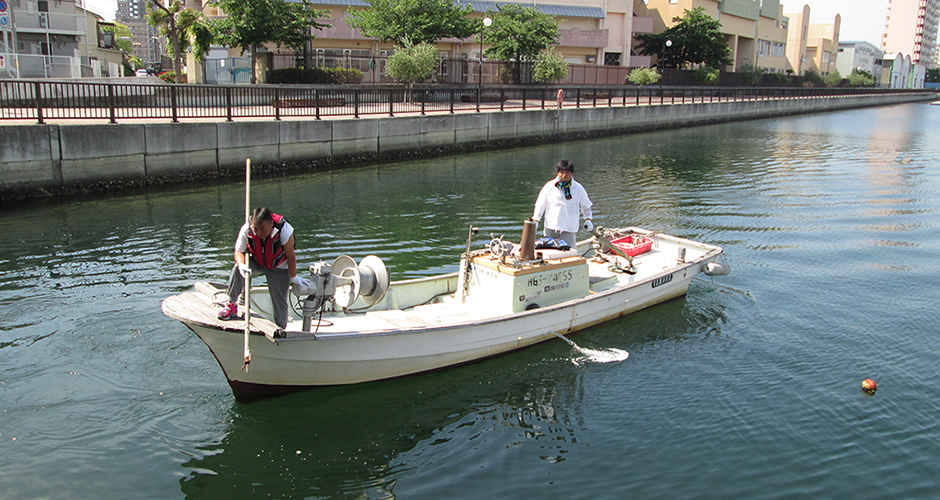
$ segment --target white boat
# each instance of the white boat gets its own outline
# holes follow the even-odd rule
[[[250,288],[250,364],[244,369],[245,321],[221,321],[217,317],[225,286],[197,282],[194,291],[168,297],[161,305],[165,314],[184,323],[205,342],[221,366],[237,399],[320,386],[351,384],[399,377],[463,364],[557,338],[686,294],[693,277],[699,274],[720,275],[730,271],[729,265],[716,262],[723,250],[719,247],[632,227],[614,230],[598,229],[594,238],[577,243],[576,248],[535,250],[528,220],[519,246],[494,237],[486,248],[471,251],[473,227],[457,273],[391,282],[380,258],[368,255],[360,264],[343,255],[331,264],[321,262],[311,266],[311,287],[301,290],[293,284],[292,293],[300,303],[286,329],[279,331],[272,322],[271,305],[266,286]]]

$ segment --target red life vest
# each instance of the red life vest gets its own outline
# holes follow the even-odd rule
[[[276,214],[272,214],[273,218],[273,225],[277,232],[273,231],[268,237],[263,240],[253,233],[249,225],[248,240],[248,251],[257,263],[266,269],[273,269],[285,262],[287,257],[282,247],[280,240],[280,232],[286,222],[285,218]]]

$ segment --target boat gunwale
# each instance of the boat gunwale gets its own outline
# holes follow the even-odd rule
[[[616,286],[547,306],[529,310],[480,319],[473,319],[445,325],[422,325],[404,328],[394,327],[362,331],[353,331],[329,333],[288,330],[284,338],[273,338],[265,335],[263,331],[252,329],[251,334],[267,338],[276,344],[295,342],[338,340],[443,331],[464,328],[470,325],[484,325],[509,319],[524,318],[545,314],[606,298],[612,295],[634,289],[669,274],[688,269],[722,253],[723,249],[719,246],[687,239],[631,226],[615,230],[619,232],[629,231],[678,244],[701,248],[707,252],[693,260],[686,261],[679,265],[656,272],[638,281],[621,286]],[[235,326],[220,326],[191,319],[185,319],[164,307],[164,314],[180,321],[219,331],[243,334],[245,329]],[[460,271],[395,281],[391,285],[408,285],[457,277]],[[379,309],[375,311],[413,310],[415,306],[396,309]],[[576,244],[576,248],[591,243],[589,238]],[[164,304],[168,299],[184,294],[176,294],[163,300]],[[197,294],[201,292],[183,292]]]

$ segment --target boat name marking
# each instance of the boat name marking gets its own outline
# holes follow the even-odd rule
[[[531,277],[527,282],[527,286],[532,287],[538,287],[548,283],[556,283],[569,282],[574,278],[572,270],[564,270],[549,274],[544,274]]]
[[[652,288],[655,288],[665,284],[671,282],[673,277],[669,274],[655,279],[651,281]]]

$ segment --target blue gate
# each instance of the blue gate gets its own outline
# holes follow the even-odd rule
[[[251,58],[242,58],[231,57],[219,59],[207,59],[204,61],[205,75],[205,83],[210,84],[249,84],[251,72]]]

